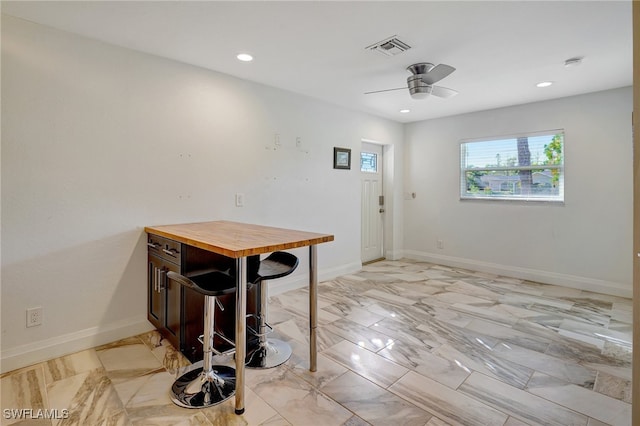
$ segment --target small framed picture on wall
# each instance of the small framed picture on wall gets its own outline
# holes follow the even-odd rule
[[[344,148],[334,147],[334,156],[333,169],[350,169],[351,165],[351,149]]]

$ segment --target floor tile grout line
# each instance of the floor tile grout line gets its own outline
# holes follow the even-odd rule
[[[512,417],[524,422],[532,420],[529,419],[525,420],[519,416],[503,412],[498,406],[496,406],[489,404],[485,401],[476,398],[473,394],[465,392],[464,390],[459,391],[464,395],[473,399],[503,413],[508,417]],[[589,416],[587,414],[579,412],[571,408],[562,405],[541,396],[530,393],[526,389],[522,389],[522,391],[530,395],[544,400],[552,404],[577,414],[586,418],[588,423]],[[475,371],[475,373],[496,380],[492,377],[487,375],[480,372]]]

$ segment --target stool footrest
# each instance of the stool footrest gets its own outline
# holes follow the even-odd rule
[[[226,351],[222,352],[217,351],[211,344],[211,347],[212,351],[218,355],[223,354],[232,353],[235,349],[235,342],[227,338],[227,337],[220,333],[216,332],[213,333],[212,340],[216,336],[220,337],[222,340],[229,344],[233,346],[234,347]],[[200,335],[197,339],[200,343],[204,345],[204,335]]]
[[[272,333],[273,331],[273,327],[271,327],[267,322],[264,327],[265,331],[261,333],[255,330],[252,330],[254,335],[257,337],[262,337],[267,336],[267,335]]]
[[[235,353],[235,347],[234,347],[224,351],[220,351],[214,348],[212,348],[212,352],[216,355],[226,355],[230,354]]]

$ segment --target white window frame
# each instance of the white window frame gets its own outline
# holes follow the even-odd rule
[[[564,129],[557,129],[553,130],[533,132],[504,136],[467,139],[460,141],[460,200],[518,201],[534,202],[538,201],[545,202],[564,203],[564,179],[565,157],[565,134]],[[527,137],[553,136],[562,134],[562,144],[561,163],[556,165],[554,164],[540,164],[525,166],[502,166],[470,167],[466,164],[468,144],[485,143],[515,139]],[[546,194],[542,195],[530,194],[495,194],[490,191],[480,191],[476,193],[471,193],[468,191],[467,172],[471,171],[480,172],[517,172],[523,170],[558,170],[559,174],[557,194],[553,195]],[[516,181],[514,178],[513,182],[515,186]]]

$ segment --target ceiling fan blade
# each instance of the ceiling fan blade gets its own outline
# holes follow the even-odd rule
[[[407,90],[407,89],[406,85],[405,87],[389,89],[380,90],[376,91],[365,92],[364,94],[369,94],[385,92],[399,90]]]
[[[422,79],[426,84],[431,85],[446,77],[456,70],[455,68],[448,65],[443,64],[439,64],[423,75]]]
[[[432,95],[437,96],[443,98],[450,98],[458,94],[458,92],[452,89],[447,88],[439,86],[433,86],[431,92]]]

